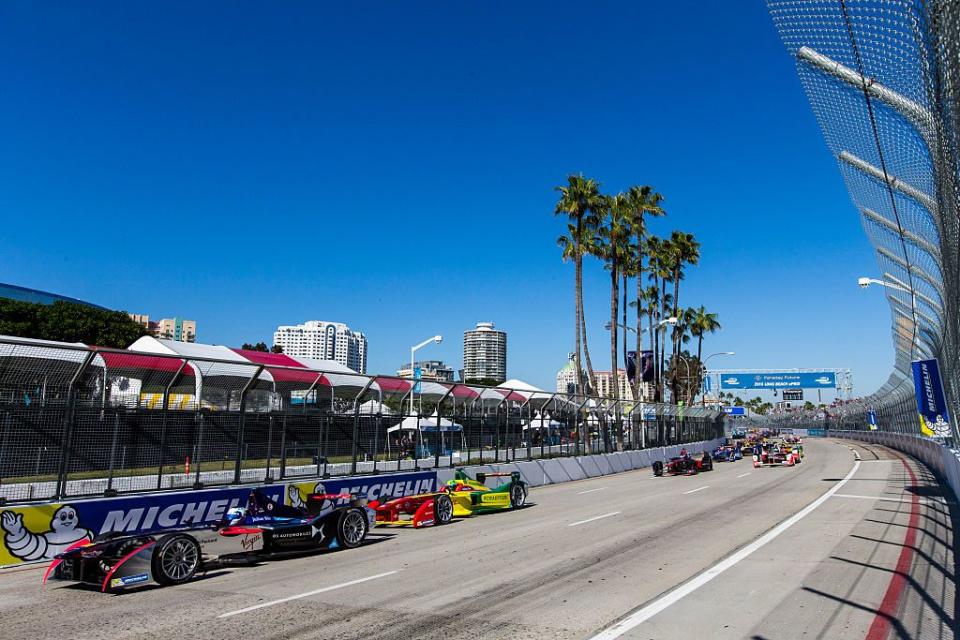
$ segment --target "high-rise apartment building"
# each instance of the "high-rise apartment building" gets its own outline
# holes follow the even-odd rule
[[[507,362],[507,332],[495,330],[494,323],[486,322],[479,322],[474,330],[464,331],[464,350],[463,354],[464,368],[464,379],[468,381],[478,379],[492,379],[498,384],[506,380]]]
[[[283,348],[283,353],[287,355],[322,360],[333,360],[359,373],[367,373],[367,339],[362,333],[352,330],[346,325],[342,323],[323,321],[308,321],[302,324],[289,326],[279,326],[274,335],[273,343]]]
[[[577,390],[577,373],[573,354],[570,354],[568,361],[558,372],[556,378],[556,392],[566,394],[574,394]]]
[[[192,320],[186,320],[180,317],[166,318],[153,322],[147,314],[128,314],[132,320],[148,329],[153,337],[191,343],[196,343],[196,322]]]
[[[594,374],[597,387],[592,394],[604,398],[627,400],[632,400],[633,396],[630,382],[624,369],[617,369],[617,390],[616,394],[614,393],[612,372],[608,371],[595,371]],[[641,382],[640,387],[640,401],[650,401],[653,396],[653,386],[651,383]]]

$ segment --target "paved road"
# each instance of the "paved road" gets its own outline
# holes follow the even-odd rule
[[[716,471],[691,477],[652,478],[647,470],[535,489],[530,508],[458,521],[448,526],[424,530],[375,530],[374,543],[364,548],[215,572],[189,585],[109,596],[70,587],[39,588],[39,571],[31,569],[0,573],[0,638],[238,638],[524,638],[870,638],[949,638],[955,608],[952,509],[940,496],[940,488],[924,468],[880,447],[821,440],[808,442],[806,461],[798,467],[754,470],[745,462],[718,465]],[[797,513],[804,516],[780,532]],[[853,449],[864,459],[857,466]]]

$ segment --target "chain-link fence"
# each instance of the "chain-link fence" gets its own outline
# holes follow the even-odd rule
[[[0,498],[13,502],[132,492],[384,472],[609,452],[712,439],[723,435],[722,415],[706,408],[637,403],[557,394],[538,390],[470,386],[277,365],[267,353],[257,363],[238,355],[219,359],[136,352],[0,337]]]
[[[910,362],[935,357],[939,363],[949,407],[955,419],[960,413],[960,349],[957,305],[960,300],[960,227],[958,223],[958,134],[960,122],[960,3],[944,0],[767,0],[773,19],[790,54],[795,58],[800,79],[878,257],[879,281],[889,299],[896,356],[892,375],[878,391],[863,400],[833,408],[820,417],[800,412],[783,420],[867,425],[872,411],[878,429],[919,433]]]

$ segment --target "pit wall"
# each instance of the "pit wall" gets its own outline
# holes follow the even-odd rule
[[[955,496],[960,496],[960,451],[946,447],[935,440],[923,436],[875,431],[845,431],[831,430],[827,433],[830,436],[883,445],[906,453],[922,461],[928,466],[944,481],[949,485]]]
[[[229,508],[244,505],[255,484],[211,489],[138,494],[110,498],[82,499],[0,508],[0,567],[48,562],[73,543],[112,531],[134,533],[187,525],[211,524],[219,520]],[[656,460],[665,460],[678,455],[682,447],[693,453],[715,449],[724,439],[643,450],[466,467],[467,472],[472,475],[478,471],[518,471],[530,486],[539,486],[601,476],[648,467]],[[274,500],[302,507],[309,493],[362,493],[372,501],[432,491],[453,477],[453,469],[436,470],[325,479],[262,485],[262,489]]]
[[[713,440],[640,450],[574,457],[539,459],[528,461],[463,467],[471,477],[477,472],[501,472],[520,471],[522,479],[532,486],[540,486],[608,475],[648,467],[656,460],[665,461],[672,457],[678,456],[681,449],[685,448],[692,454],[711,451],[724,442],[726,438],[719,438]],[[439,469],[437,473],[438,481],[442,484],[453,478],[454,469]]]

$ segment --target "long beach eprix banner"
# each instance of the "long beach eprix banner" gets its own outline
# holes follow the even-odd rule
[[[782,372],[754,373],[724,373],[719,376],[721,389],[824,389],[837,387],[836,373],[832,371],[792,372]]]
[[[915,385],[915,393],[922,435],[927,436],[948,437],[952,435],[949,412],[947,407],[937,359],[912,361],[912,369]]]
[[[232,487],[195,491],[162,493],[10,507],[0,510],[0,566],[49,560],[75,542],[109,532],[144,532],[191,524],[198,525],[216,523],[229,508],[245,504],[252,487]],[[370,500],[404,496],[433,491],[438,484],[435,470],[387,475],[316,480],[264,486],[263,490],[274,500],[302,507],[310,493],[342,493],[365,494]]]

